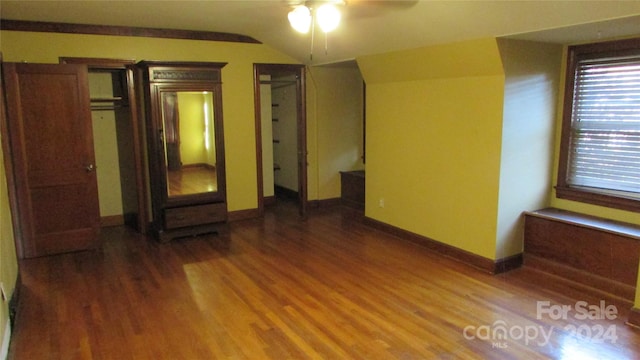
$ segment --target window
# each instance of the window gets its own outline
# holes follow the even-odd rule
[[[579,201],[640,212],[640,38],[618,41],[569,47],[559,170],[556,191],[559,198]]]

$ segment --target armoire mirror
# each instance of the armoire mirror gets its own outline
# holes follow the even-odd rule
[[[213,92],[209,91],[161,91],[164,152],[166,165],[167,196],[171,198],[204,193],[216,193],[218,189],[216,166],[215,118],[213,100]]]
[[[138,64],[143,73],[148,152],[149,166],[149,180],[151,191],[153,215],[152,228],[162,242],[180,236],[188,236],[217,231],[221,223],[226,223],[227,218],[224,155],[221,71],[223,63],[144,62]]]

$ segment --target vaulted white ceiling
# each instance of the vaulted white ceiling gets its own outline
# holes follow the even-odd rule
[[[303,0],[221,1],[217,0],[199,1],[136,0],[120,1],[89,0],[83,1],[25,1],[0,0],[0,14],[3,19],[195,30],[234,33],[250,36],[304,63],[311,64],[330,63],[353,59],[358,56],[486,37],[498,37],[509,36],[523,39],[570,43],[640,34],[640,1],[428,1],[424,0],[402,1],[349,0],[341,8],[344,14],[341,26],[326,39],[327,49],[325,54],[325,36],[320,31],[316,32],[313,51],[313,60],[310,60],[311,44],[310,36],[297,33],[288,25],[287,14],[293,5]]]

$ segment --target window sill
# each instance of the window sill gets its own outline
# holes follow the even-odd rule
[[[557,198],[587,203],[602,206],[636,212],[640,212],[640,200],[619,196],[596,192],[589,189],[583,188],[561,186],[557,185],[556,188],[556,194]]]

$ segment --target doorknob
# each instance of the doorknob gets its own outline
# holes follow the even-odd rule
[[[86,172],[90,173],[91,172],[95,170],[95,166],[92,164],[90,164],[85,167]]]

